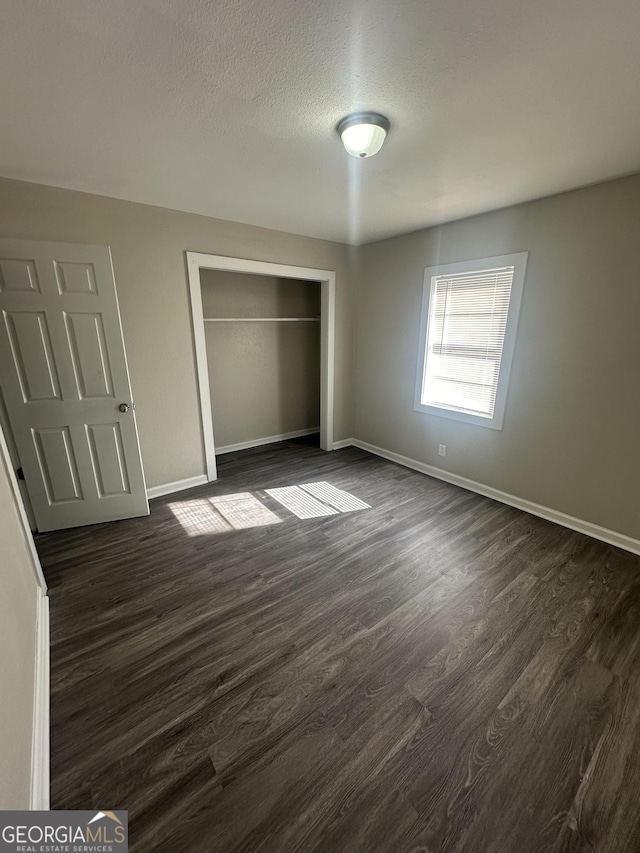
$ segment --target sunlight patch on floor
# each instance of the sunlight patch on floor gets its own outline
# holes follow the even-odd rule
[[[170,510],[189,536],[199,536],[280,524],[283,520],[250,491],[208,498],[172,502],[168,504]],[[345,491],[337,488],[324,481],[293,486],[265,489],[266,493],[284,508],[300,519],[309,519],[335,515],[371,508],[365,502]]]
[[[208,500],[202,499],[170,503],[169,507],[185,531],[190,536],[226,532],[232,529],[231,525],[214,509]]]
[[[169,507],[185,531],[190,536],[225,533],[230,531],[271,525],[281,523],[281,519],[249,492],[228,495],[214,498],[184,501],[170,503]]]
[[[301,484],[300,488],[306,491],[321,501],[333,507],[341,512],[349,512],[358,510],[371,508],[370,505],[364,502],[347,492],[337,488],[325,481],[312,483]]]
[[[336,509],[321,502],[298,486],[290,486],[271,489],[267,489],[266,492],[283,506],[299,518],[304,519],[314,518],[338,514]]]
[[[370,508],[369,505],[347,492],[337,488],[324,481],[293,486],[266,490],[266,492],[299,518],[311,518],[327,516]]]
[[[252,494],[248,493],[238,493],[209,499],[211,503],[229,524],[236,530],[281,523],[281,519]]]

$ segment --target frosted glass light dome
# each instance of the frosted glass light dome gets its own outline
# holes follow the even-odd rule
[[[390,126],[388,118],[376,113],[356,113],[343,118],[337,126],[337,131],[347,152],[352,156],[361,159],[371,157],[380,150],[384,142]]]

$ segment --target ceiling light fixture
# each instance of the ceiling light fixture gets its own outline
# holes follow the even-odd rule
[[[390,122],[385,116],[372,112],[361,112],[348,115],[339,122],[336,128],[346,150],[351,156],[362,159],[373,156],[381,149],[390,127]]]

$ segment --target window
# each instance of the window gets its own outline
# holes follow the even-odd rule
[[[497,429],[502,429],[508,384],[528,252],[428,268],[425,272],[415,404],[415,410]]]

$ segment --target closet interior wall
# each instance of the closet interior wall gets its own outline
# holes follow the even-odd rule
[[[214,433],[217,454],[240,444],[261,442],[295,433],[319,431],[320,413],[320,282],[202,269],[201,274],[202,299]]]

